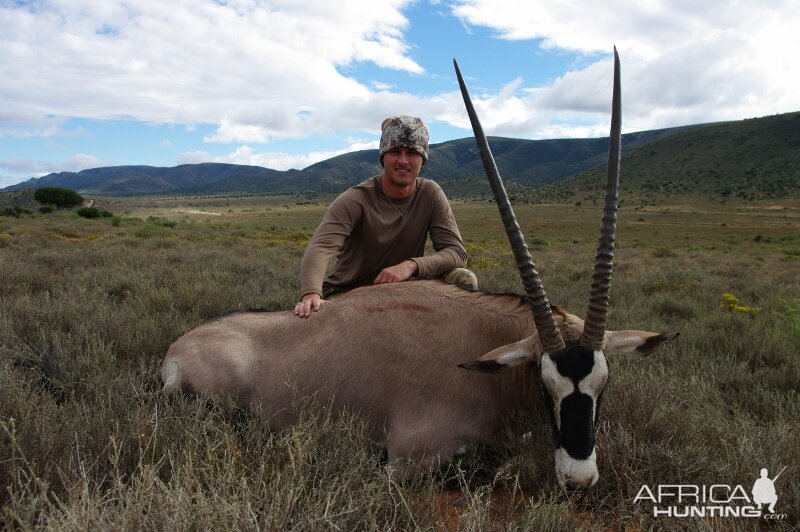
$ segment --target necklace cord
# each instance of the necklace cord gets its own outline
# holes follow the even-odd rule
[[[404,216],[414,202],[416,195],[417,188],[417,183],[416,178],[409,202],[402,211],[401,211],[388,195],[383,188],[382,183],[382,176],[379,181],[379,186],[383,195],[387,200],[393,208],[400,216],[400,222],[404,222]]]

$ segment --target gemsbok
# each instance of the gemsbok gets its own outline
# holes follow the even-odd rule
[[[210,398],[230,396],[243,406],[254,406],[264,412],[271,428],[279,431],[296,421],[294,394],[299,389],[316,395],[322,403],[363,415],[375,440],[385,445],[392,474],[405,476],[408,461],[429,469],[441,465],[471,442],[491,441],[509,414],[546,406],[555,439],[555,467],[558,484],[567,489],[588,488],[598,480],[595,447],[595,429],[600,398],[608,377],[607,353],[649,353],[678,334],[605,330],[615,233],[620,156],[620,116],[619,59],[614,49],[614,81],[607,190],[600,240],[586,321],[549,304],[456,63],[456,72],[488,176],[525,286],[526,296],[472,292],[438,281],[415,281],[358,288],[330,301],[310,319],[299,319],[290,312],[244,312],[226,316],[191,330],[170,346],[160,373],[167,392],[191,391]]]

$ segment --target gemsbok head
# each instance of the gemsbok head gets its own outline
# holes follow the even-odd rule
[[[557,326],[543,286],[513,211],[490,149],[458,66],[454,60],[457,77],[486,171],[518,266],[535,322],[542,351],[538,352],[527,339],[512,346],[504,346],[474,362],[463,364],[463,368],[496,373],[525,362],[538,362],[542,396],[551,422],[555,443],[555,467],[559,484],[569,489],[584,488],[594,485],[599,476],[596,462],[595,431],[601,399],[608,377],[608,365],[604,349],[617,216],[621,150],[621,102],[619,58],[615,47],[610,142],[604,208],[586,319],[579,340],[566,344]],[[641,345],[638,352],[648,352],[677,335],[673,333],[653,340],[657,345]]]

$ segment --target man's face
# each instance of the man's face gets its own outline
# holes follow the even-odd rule
[[[399,147],[390,150],[385,153],[383,158],[384,174],[392,186],[399,188],[404,188],[414,183],[421,170],[423,162],[422,156],[414,150],[406,147]]]

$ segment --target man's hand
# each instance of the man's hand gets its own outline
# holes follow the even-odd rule
[[[318,293],[309,293],[302,296],[301,301],[295,306],[294,315],[303,318],[307,318],[314,312],[318,311],[323,303],[326,303]]]
[[[375,279],[374,284],[397,282],[408,280],[412,276],[418,272],[418,264],[414,261],[409,259],[397,265],[383,269]]]

